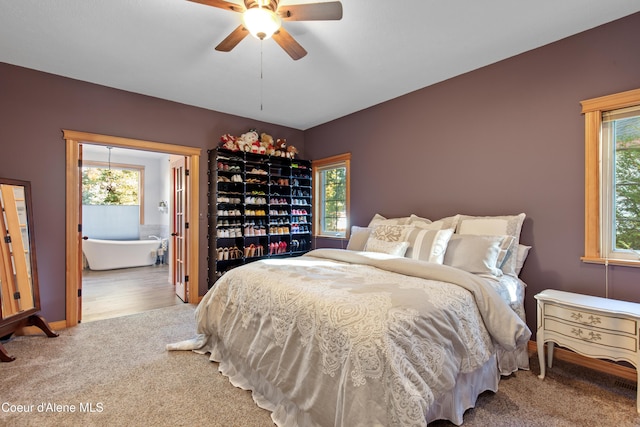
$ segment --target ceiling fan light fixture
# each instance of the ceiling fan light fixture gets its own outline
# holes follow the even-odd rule
[[[270,38],[281,26],[281,19],[277,14],[267,8],[255,7],[245,11],[243,15],[243,23],[246,29],[255,37],[261,40]]]

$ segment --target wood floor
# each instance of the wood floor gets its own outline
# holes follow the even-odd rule
[[[173,286],[168,282],[169,266],[151,266],[114,270],[97,271],[83,270],[82,291],[82,323],[103,319],[118,317],[183,303],[175,294]]]

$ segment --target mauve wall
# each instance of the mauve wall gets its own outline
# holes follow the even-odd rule
[[[584,121],[579,101],[640,87],[640,13],[466,74],[306,131],[305,140],[307,157],[317,159],[350,151],[352,155],[351,188],[352,225],[366,225],[376,212],[389,216],[403,216],[412,213],[434,219],[459,213],[475,215],[528,214],[522,233],[522,243],[534,246],[520,276],[528,283],[526,305],[529,326],[535,331],[536,315],[534,294],[548,288],[605,296],[605,274],[603,266],[582,263],[584,231]],[[610,267],[609,285],[611,297],[640,303],[640,268]]]
[[[0,176],[31,181],[35,222],[36,245],[42,313],[49,322],[65,319],[65,146],[61,130],[66,129],[201,148],[200,177],[200,234],[199,238],[200,294],[206,292],[207,264],[207,150],[216,146],[222,133],[239,135],[252,127],[286,139],[304,152],[303,132],[292,129],[127,92],[0,63]]]

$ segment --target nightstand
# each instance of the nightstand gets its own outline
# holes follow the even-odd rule
[[[639,340],[640,304],[578,294],[555,290],[546,290],[534,296],[537,301],[537,348],[540,366],[540,380],[545,378],[544,344],[548,343],[547,362],[550,369],[552,366],[554,344],[566,347],[583,356],[629,362],[638,370],[640,362]],[[640,412],[640,386],[637,397],[637,411]]]

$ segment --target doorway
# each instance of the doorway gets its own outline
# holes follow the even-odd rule
[[[178,160],[185,164],[185,157],[150,151],[82,143],[82,216],[83,254],[81,319],[83,323],[128,315],[183,303],[176,295],[178,283],[170,276],[168,243],[170,236],[171,225],[170,200],[173,193],[171,185],[171,162]]]
[[[182,157],[189,172],[186,188],[185,218],[191,225],[185,235],[187,244],[185,251],[185,276],[191,279],[187,282],[185,302],[198,303],[198,214],[199,210],[198,193],[199,161],[200,149],[169,144],[65,130],[63,130],[66,147],[66,173],[67,177],[66,190],[66,260],[67,265],[66,320],[67,326],[73,326],[82,319],[82,234],[80,226],[82,222],[81,197],[81,177],[79,160],[82,156],[82,147],[97,145],[132,149],[146,152],[165,153]]]

